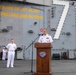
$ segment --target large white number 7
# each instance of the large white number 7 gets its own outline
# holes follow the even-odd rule
[[[63,28],[64,21],[66,17],[69,7],[69,1],[65,1],[53,0],[53,4],[62,5],[64,5],[64,9],[59,22],[56,32],[54,36],[54,39],[59,39],[59,37],[61,32],[62,26]]]

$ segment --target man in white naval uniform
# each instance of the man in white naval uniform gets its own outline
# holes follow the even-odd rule
[[[47,29],[44,28],[43,31],[43,35],[41,36],[40,37],[38,41],[40,43],[52,43],[53,41],[52,37],[50,37],[52,36],[47,33]]]
[[[7,63],[7,69],[11,64],[11,67],[14,67],[13,64],[14,66],[14,63],[15,51],[17,48],[16,44],[15,44],[13,39],[11,39],[10,43],[6,46],[8,50],[8,54]]]

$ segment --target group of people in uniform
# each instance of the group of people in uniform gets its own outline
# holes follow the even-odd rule
[[[6,58],[6,52],[7,54],[7,68],[12,67],[14,67],[14,63],[15,51],[17,48],[16,44],[14,43],[14,39],[11,39],[9,44],[3,49],[3,55],[2,60],[5,60]],[[52,37],[50,37],[52,36],[47,33],[47,29],[44,28],[43,31],[43,35],[39,37],[39,38],[38,42],[41,43],[52,43],[53,41]]]

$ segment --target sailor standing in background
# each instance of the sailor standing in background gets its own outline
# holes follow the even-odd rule
[[[9,66],[14,67],[14,63],[15,51],[17,47],[16,44],[15,44],[13,39],[11,39],[9,44],[6,46],[8,50],[8,56],[7,60],[8,58],[7,63],[7,69]]]
[[[43,30],[43,35],[41,36],[40,37],[38,41],[40,43],[52,43],[53,41],[52,37],[50,37],[52,36],[47,33],[47,29],[45,27]]]
[[[5,46],[2,51],[2,60],[6,60],[7,54],[6,56],[7,52],[7,48]]]

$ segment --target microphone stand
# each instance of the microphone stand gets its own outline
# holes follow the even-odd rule
[[[29,44],[29,46],[24,50],[26,50],[31,46],[32,46],[32,50],[31,59],[31,71],[29,72],[24,72],[24,74],[28,73],[32,73],[32,75],[34,75],[33,68],[33,46],[34,42],[38,39],[40,35],[38,35],[38,37]]]

